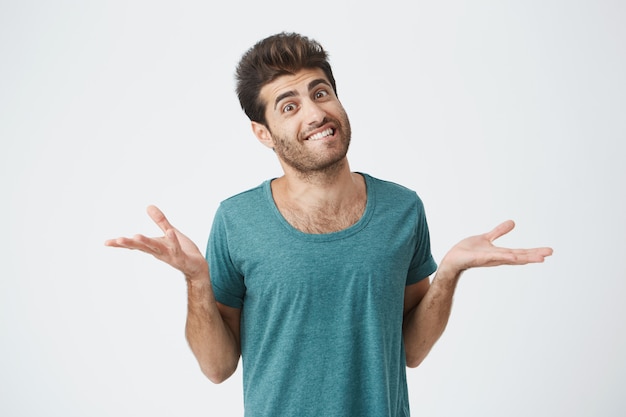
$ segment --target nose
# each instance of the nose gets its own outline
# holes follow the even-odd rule
[[[313,100],[309,99],[304,102],[303,107],[305,118],[305,122],[309,125],[317,125],[321,123],[325,118],[326,114],[322,107],[318,103]]]

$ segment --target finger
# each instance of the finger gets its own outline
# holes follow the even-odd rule
[[[164,242],[162,238],[150,238],[140,234],[138,234],[133,237],[133,241],[140,247],[139,249],[152,254],[156,256],[163,253],[166,253],[169,249],[167,245],[161,242]]]
[[[151,218],[159,227],[163,232],[167,232],[167,230],[173,227],[169,222],[163,212],[154,205],[148,206],[146,211]]]
[[[133,239],[122,237],[118,237],[120,238],[106,240],[105,242],[105,246],[121,248],[132,249],[136,249],[136,244],[133,240]]]
[[[114,247],[118,247],[117,240],[118,239],[106,239],[104,243],[105,246]]]
[[[120,237],[120,238],[109,240],[104,243],[108,246],[141,251],[156,256],[164,252],[164,247],[155,240],[141,235],[136,235],[132,238]]]
[[[543,247],[537,249],[542,255],[546,257],[550,256],[554,253],[553,248],[549,247]]]
[[[552,249],[546,247],[544,248],[520,249],[506,249],[501,254],[502,260],[506,260],[505,264],[516,265],[522,265],[530,263],[540,263],[544,262],[545,258],[553,253]]]
[[[176,232],[174,228],[169,228],[169,229],[165,231],[165,236],[167,240],[170,244],[170,247],[175,254],[176,254],[180,253],[181,247],[180,243],[176,234]]]
[[[553,252],[552,248],[546,247],[542,248],[535,248],[530,251],[529,251],[528,255],[529,263],[531,263],[544,262],[545,258],[552,255],[554,253]]]
[[[542,247],[538,248],[518,249],[497,248],[501,250],[507,251],[515,255],[522,256],[539,256],[544,257],[551,256],[553,252],[552,248],[546,247]]]
[[[488,240],[492,242],[498,238],[510,232],[515,226],[514,220],[507,220],[497,226],[489,232],[484,235]]]
[[[108,239],[104,241],[104,246],[109,246],[113,248],[119,248],[120,246],[117,242],[118,239],[120,239],[122,238],[119,238],[115,239]]]
[[[552,255],[554,253],[553,252],[552,248],[546,247],[539,247],[541,248],[524,249],[525,253],[532,256],[538,256],[544,258]]]

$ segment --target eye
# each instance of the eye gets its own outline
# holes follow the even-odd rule
[[[289,103],[282,107],[282,112],[285,113],[291,112],[295,110],[296,108],[296,107],[293,103]]]
[[[323,98],[329,95],[329,93],[327,90],[323,89],[316,91],[314,95],[314,98],[317,99]]]

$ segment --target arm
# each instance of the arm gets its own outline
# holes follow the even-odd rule
[[[109,246],[137,250],[150,254],[184,273],[188,289],[188,310],[186,326],[186,338],[204,374],[214,383],[220,383],[233,374],[238,364],[240,353],[239,324],[240,310],[217,303],[212,290],[208,264],[196,245],[187,237],[173,227],[158,208],[150,205],[147,212],[164,233],[163,237],[153,238],[137,235],[131,238],[120,238],[107,240],[104,245]]]
[[[514,227],[513,221],[508,221],[501,224],[488,233],[467,238],[459,242],[445,255],[433,280],[432,285],[427,278],[406,288],[403,331],[405,343],[407,366],[416,367],[422,362],[445,329],[451,312],[453,297],[458,282],[463,272],[471,268],[504,265],[521,265],[532,263],[543,262],[544,258],[552,254],[552,248],[510,249],[497,247],[492,244],[494,240],[511,231]]]

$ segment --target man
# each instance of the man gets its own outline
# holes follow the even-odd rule
[[[416,193],[401,186],[351,171],[346,157],[351,137],[350,122],[337,96],[335,81],[325,51],[319,43],[297,34],[283,33],[263,39],[243,55],[237,69],[237,92],[243,109],[250,119],[257,140],[275,152],[285,174],[222,202],[215,217],[205,258],[191,240],[174,228],[156,207],[148,207],[148,213],[164,232],[163,238],[148,238],[141,235],[107,241],[106,245],[144,251],[182,271],[188,286],[188,312],[185,334],[202,370],[216,384],[231,376],[242,357],[246,416],[409,416],[405,368],[419,366],[446,327],[457,282],[464,270],[474,267],[541,262],[553,252],[550,248],[513,250],[495,247],[491,242],[514,228],[513,222],[507,221],[488,233],[462,240],[445,255],[438,268],[431,254],[428,228],[421,200]]]

